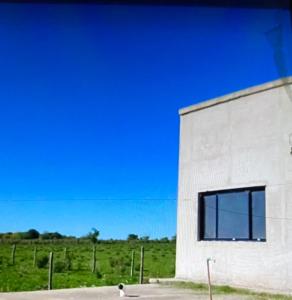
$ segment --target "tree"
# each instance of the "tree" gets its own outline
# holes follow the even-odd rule
[[[163,237],[159,240],[162,242],[169,242],[169,241],[168,237]]]
[[[49,240],[51,237],[49,232],[45,231],[42,235],[41,233],[41,238],[44,240]]]
[[[64,236],[58,232],[54,232],[52,233],[51,234],[51,238],[54,239],[62,239]]]
[[[176,242],[176,240],[177,236],[175,234],[171,239],[172,242]]]
[[[139,240],[144,241],[149,241],[150,237],[148,236],[144,236],[139,238],[141,239]]]
[[[138,240],[138,235],[134,234],[129,234],[127,240],[129,241]]]
[[[3,236],[4,239],[11,239],[13,234],[12,232],[6,232],[8,233],[4,233]]]
[[[88,233],[87,238],[89,238],[93,244],[96,244],[97,243],[100,232],[95,228],[92,228],[91,232]]]
[[[18,238],[18,240],[23,238],[23,236],[24,236],[22,232],[15,232],[11,234],[11,239],[13,239],[17,240]]]
[[[40,235],[40,234],[37,230],[33,229],[31,229],[26,232],[24,232],[24,234],[23,238],[26,239],[38,239]]]
[[[65,238],[64,237],[64,236],[57,232],[43,232],[45,233],[41,234],[41,238],[44,240],[59,239]]]

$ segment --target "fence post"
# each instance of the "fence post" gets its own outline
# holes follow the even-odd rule
[[[210,258],[207,258],[207,271],[208,279],[209,295],[209,299],[212,300],[212,288],[211,283],[210,268],[210,261],[211,261],[215,262],[216,261]]]
[[[48,281],[48,290],[51,290],[52,288],[53,271],[53,252],[50,252],[49,257],[49,266]]]
[[[130,275],[132,278],[134,274],[134,264],[135,256],[135,252],[136,251],[132,250],[131,264],[131,268]]]
[[[37,248],[35,245],[34,249],[33,258],[33,267],[36,267],[36,262],[37,252]]]
[[[92,273],[94,273],[96,269],[96,247],[94,244],[93,248],[92,259]]]
[[[15,261],[15,254],[16,248],[16,244],[13,244],[12,248],[11,259],[12,265],[14,265]]]
[[[144,266],[144,246],[141,246],[141,250],[140,265],[140,270],[139,283],[142,284],[143,284],[143,280]]]

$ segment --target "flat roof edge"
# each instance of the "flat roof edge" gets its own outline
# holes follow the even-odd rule
[[[184,115],[189,113],[207,108],[213,106],[221,104],[254,94],[262,92],[268,90],[276,88],[285,86],[286,85],[292,84],[292,76],[288,76],[290,77],[285,77],[269,82],[255,86],[250,87],[242,90],[218,97],[205,101],[183,108],[179,110],[179,115]]]

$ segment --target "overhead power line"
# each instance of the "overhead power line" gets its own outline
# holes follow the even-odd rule
[[[178,199],[174,198],[134,198],[128,197],[130,198],[67,198],[51,199],[47,198],[33,199],[0,199],[0,202],[53,202],[72,201],[105,201],[103,202],[110,201],[138,201],[136,202],[143,201],[175,201]]]

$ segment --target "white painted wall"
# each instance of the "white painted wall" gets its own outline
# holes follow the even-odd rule
[[[215,283],[281,291],[292,293],[292,157],[290,153],[292,145],[292,79],[288,78],[285,84],[281,81],[277,81],[244,91],[203,104],[181,110],[178,211],[176,271],[176,278],[183,279],[190,279],[202,282],[207,281],[206,260],[209,257],[216,259],[216,263],[212,265],[212,278]],[[214,241],[197,241],[197,217],[198,193],[207,191],[234,188],[260,186],[266,185],[266,242]]]

